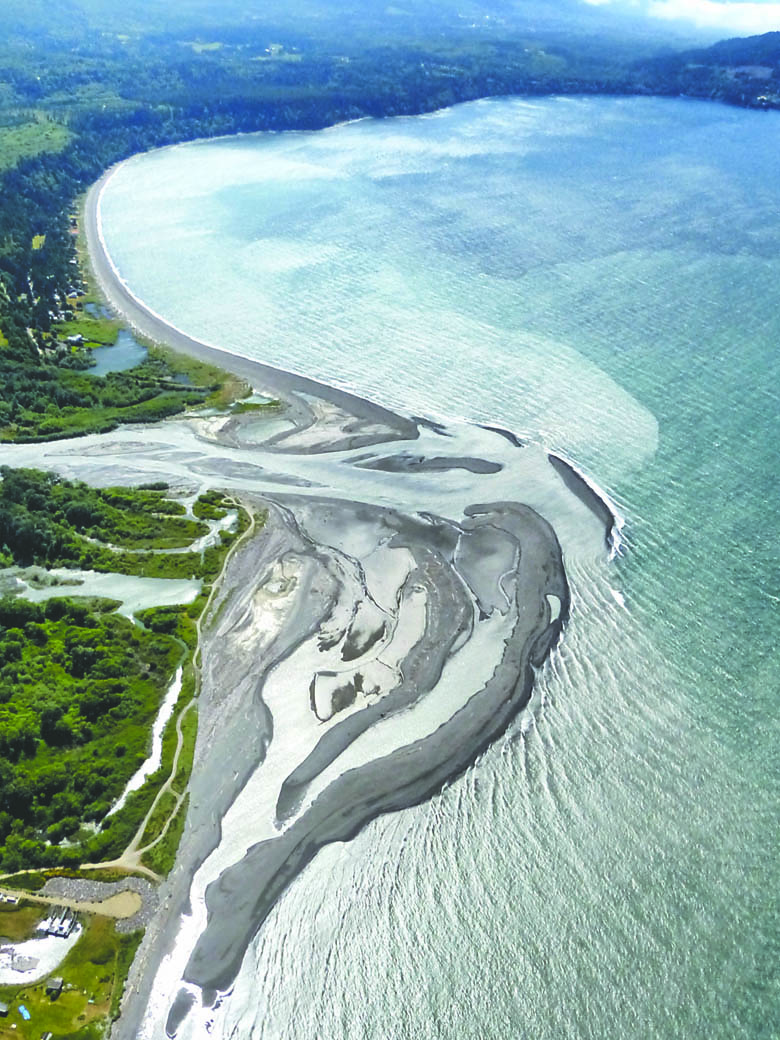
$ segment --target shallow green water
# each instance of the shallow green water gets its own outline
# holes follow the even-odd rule
[[[291,888],[251,950],[233,994],[215,1017],[213,1036],[252,1038],[765,1038],[778,1036],[778,612],[780,581],[776,467],[780,429],[780,120],[771,115],[683,101],[569,99],[478,102],[429,117],[349,125],[318,134],[272,135],[181,147],[132,161],[112,180],[102,204],[109,251],[134,292],[184,330],[236,351],[333,381],[407,410],[497,422],[565,451],[615,498],[626,518],[626,551],[604,580],[572,570],[575,609],[565,640],[540,679],[538,701],[507,739],[431,804],[372,824],[352,845],[326,850]]]

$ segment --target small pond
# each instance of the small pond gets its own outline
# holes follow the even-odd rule
[[[115,344],[96,348],[91,352],[96,364],[89,369],[91,374],[103,376],[111,372],[118,372],[128,370],[143,362],[146,358],[148,353],[146,347],[139,343],[130,330],[121,329]]]

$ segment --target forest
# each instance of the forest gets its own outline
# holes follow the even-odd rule
[[[172,636],[143,630],[115,612],[113,601],[54,598],[40,604],[13,597],[0,598],[0,869],[7,871],[34,866],[74,865],[107,846],[108,829],[93,835],[82,831],[82,825],[101,821],[145,754],[150,724],[159,707],[162,691],[182,654],[180,646]],[[80,835],[80,840],[59,844]]]
[[[209,531],[202,519],[227,515],[224,508],[214,508],[207,492],[195,505],[192,519],[187,516],[183,504],[165,497],[166,485],[143,488],[92,488],[81,482],[71,482],[40,470],[0,467],[0,565],[80,568],[147,577],[201,578],[208,581],[215,577],[217,552],[214,547],[195,552],[188,549],[191,543]],[[156,552],[180,548],[181,552]]]
[[[88,326],[83,269],[76,254],[77,198],[108,166],[138,151],[192,138],[244,131],[319,128],[348,118],[416,113],[487,95],[577,93],[689,94],[758,107],[779,107],[780,34],[720,43],[705,50],[674,51],[634,36],[568,32],[550,23],[542,32],[480,24],[478,32],[411,20],[402,32],[379,31],[374,8],[368,5],[346,34],[323,22],[317,35],[306,35],[288,18],[284,24],[236,21],[144,25],[136,2],[126,5],[123,24],[100,26],[101,5],[69,2],[54,11],[37,2],[11,1],[0,58],[0,440],[42,439],[108,429],[121,422],[152,421],[213,399],[221,374],[191,366],[182,378],[170,360],[153,352],[139,367],[101,377],[89,373],[89,349],[67,345],[67,333]],[[40,605],[5,596],[0,613],[0,867],[67,862],[121,848],[120,822],[85,838],[82,824],[100,819],[141,755],[152,715],[191,625],[189,608],[162,615],[144,629],[117,615],[114,604],[57,598]],[[0,469],[0,564],[67,566],[147,576],[194,576],[213,581],[232,535],[201,554],[187,548],[222,502],[204,499],[190,516],[160,488],[95,490],[45,473]],[[111,341],[111,329],[88,333],[96,342]],[[181,7],[198,17],[198,4]],[[82,834],[72,847],[59,842]]]
[[[235,531],[221,531],[216,546],[190,552],[191,543],[209,532],[207,521],[224,519],[233,507],[217,492],[206,492],[195,501],[190,513],[181,502],[167,497],[164,483],[141,488],[93,488],[39,470],[0,468],[0,567],[67,566],[146,576],[201,578],[203,593],[189,606],[154,608],[141,612],[134,621],[117,613],[118,601],[84,597],[67,584],[52,587],[52,597],[36,603],[17,594],[0,595],[0,872],[38,866],[67,866],[120,854],[144,816],[165,775],[154,775],[117,815],[105,816],[147,753],[150,727],[176,667],[187,660],[196,643],[195,625],[210,585],[221,569],[225,554],[247,521],[238,517]],[[195,686],[190,676],[185,688],[192,696]]]

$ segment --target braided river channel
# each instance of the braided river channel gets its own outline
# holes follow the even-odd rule
[[[531,702],[465,772],[420,806],[380,815],[350,840],[327,844],[290,884],[250,943],[227,993],[186,1017],[180,1036],[240,1040],[577,1040],[768,1039],[780,1035],[778,808],[780,352],[780,117],[680,99],[490,99],[419,117],[351,123],[319,132],[251,135],[174,147],[129,160],[108,180],[99,205],[105,247],[126,285],[144,304],[187,334],[223,349],[320,380],[431,424],[455,420],[459,449],[483,458],[484,429],[463,422],[502,427],[534,448],[562,454],[606,494],[624,523],[614,558],[574,551],[576,531],[561,537],[572,608],[558,645],[538,672]],[[160,1038],[171,994],[153,994],[140,1036]],[[413,478],[418,510],[437,507],[444,493],[434,473]],[[469,473],[453,470],[443,479],[451,496]],[[296,471],[325,484],[323,468]]]

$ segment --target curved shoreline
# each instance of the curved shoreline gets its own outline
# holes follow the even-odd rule
[[[452,716],[432,733],[342,773],[279,835],[252,846],[241,860],[221,874],[207,889],[208,922],[187,965],[185,980],[201,989],[208,1004],[231,987],[247,948],[284,890],[326,844],[351,840],[368,823],[384,814],[421,804],[458,777],[506,730],[517,714],[530,700],[536,672],[556,644],[569,615],[570,597],[559,544],[551,525],[530,508],[514,503],[498,502],[472,506],[460,532],[464,537],[489,527],[506,533],[521,546],[512,607],[516,620],[491,677]],[[457,655],[445,646],[441,667],[423,643],[418,662],[410,662],[410,685],[436,686],[443,666]],[[310,775],[316,777],[331,763],[325,735],[305,764]],[[546,596],[557,596],[561,611],[553,621]],[[415,531],[410,528],[398,537],[415,546]],[[167,1027],[172,1035],[180,1022],[180,1016],[173,1012]],[[469,589],[469,567],[459,573],[465,589]],[[442,608],[433,621],[446,621],[447,608]],[[432,646],[442,637],[433,623]],[[394,708],[399,714],[409,707],[404,703]],[[436,674],[426,679],[426,669],[432,667]]]
[[[404,416],[356,392],[340,388],[294,371],[268,364],[188,335],[156,312],[130,290],[109,254],[102,231],[101,204],[103,192],[116,172],[135,156],[109,168],[88,190],[84,208],[84,230],[90,264],[101,291],[110,307],[142,336],[182,354],[229,371],[253,384],[259,383],[286,403],[299,423],[313,421],[308,407],[299,395],[310,396],[327,402],[367,424],[381,424],[391,436],[350,436],[341,447],[354,447],[394,440],[417,440],[422,427],[443,431],[447,422],[455,420],[471,424],[473,420],[457,416]],[[557,453],[548,451],[548,458],[569,488],[605,524],[605,539],[611,558],[621,553],[624,519],[608,495],[572,461]],[[480,428],[497,434],[519,449],[528,443],[524,436],[493,424],[473,423]],[[194,144],[211,140],[200,138],[182,144]]]
[[[566,485],[605,527],[605,542],[611,559],[621,554],[623,544],[622,533],[625,522],[606,492],[591,480],[574,464],[563,456],[548,451],[548,459],[555,470],[560,474]]]
[[[412,476],[415,469],[432,477],[459,467],[468,476],[459,518],[437,515],[422,498],[403,512],[352,499],[262,491],[276,518],[267,534],[239,553],[231,567],[233,579],[204,643],[204,677],[200,700],[201,720],[189,818],[177,865],[163,889],[160,912],[139,952],[114,1038],[158,1037],[145,1030],[150,995],[166,993],[170,1027],[177,1028],[191,1008],[191,989],[172,990],[158,978],[166,953],[186,956],[175,977],[199,988],[208,1003],[231,985],[250,942],[285,889],[324,845],[350,839],[376,816],[422,803],[464,772],[530,700],[536,670],[550,654],[569,616],[569,593],[560,544],[551,524],[526,504],[492,499],[481,483],[505,467],[461,453],[410,455],[390,442],[437,438],[447,430],[443,423],[404,417],[360,396],[199,341],[164,320],[130,291],[108,254],[100,225],[100,200],[116,166],[91,187],[86,200],[84,226],[93,273],[110,306],[142,334],[187,355],[228,370],[286,400],[296,433],[270,437],[261,447],[300,455],[380,444],[387,458],[352,458],[352,467]],[[284,748],[284,722],[274,715],[274,671],[293,658],[297,674],[333,675],[333,648],[322,635],[339,624],[344,598],[351,600],[353,621],[362,604],[377,603],[363,567],[371,555],[387,548],[413,559],[412,571],[395,576],[395,632],[403,630],[401,614],[410,586],[425,587],[424,629],[399,658],[400,681],[381,690],[378,702],[337,709],[322,725],[315,743],[270,773],[270,784],[280,783],[274,805],[278,834],[270,838],[252,829],[253,843],[196,894],[196,876],[222,844],[227,814],[278,738]],[[300,562],[300,580],[289,615],[272,641],[246,642],[246,613],[268,584],[275,561],[292,556]],[[396,747],[355,762],[353,751],[362,737],[422,703],[421,729]],[[608,541],[617,520],[591,485],[573,466],[546,456],[566,488],[603,526]],[[435,703],[443,670],[461,654],[455,667],[470,677],[459,683],[462,699],[430,733],[424,727],[428,694]],[[348,627],[342,641],[369,648],[340,659],[361,672],[342,669],[347,683],[372,667],[371,640]],[[317,401],[339,410],[338,422],[325,420],[318,445],[294,437],[316,424]],[[502,428],[484,427],[515,459],[525,455],[525,442]],[[254,447],[241,439],[242,415],[215,442],[236,450]],[[195,899],[206,914],[189,934],[181,933],[180,914]],[[478,680],[468,667],[487,647],[492,671]],[[304,648],[320,636],[319,658]],[[345,572],[341,558],[355,565],[355,575]],[[246,645],[253,647],[247,664],[240,663]],[[232,761],[233,776],[225,776],[224,761]],[[392,658],[393,631],[386,642]]]
[[[109,305],[141,335],[193,358],[228,370],[253,384],[259,381],[263,387],[289,402],[292,394],[304,394],[323,400],[349,413],[364,422],[386,426],[396,434],[392,439],[415,439],[419,432],[415,422],[358,395],[292,371],[269,365],[194,338],[167,321],[133,293],[124,281],[109,254],[103,237],[100,210],[103,191],[124,162],[110,168],[88,191],[84,208],[84,230],[91,267],[99,286]]]

